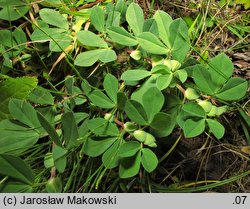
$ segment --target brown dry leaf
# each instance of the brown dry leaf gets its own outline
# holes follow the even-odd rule
[[[244,52],[242,53],[234,53],[232,56],[234,60],[234,63],[233,61],[235,68],[236,66],[235,73],[238,75],[244,76],[247,80],[248,79],[250,78],[250,52]]]
[[[250,155],[250,146],[245,146],[241,148],[241,151],[246,154]]]
[[[250,52],[245,52],[243,53],[234,53],[233,56],[235,59],[243,60],[247,62],[249,62],[250,60]]]
[[[49,71],[49,75],[50,75],[59,62],[66,56],[66,52],[67,54],[72,48],[73,50],[73,44],[69,45],[64,51],[65,52],[62,52],[58,58],[52,66],[51,70]]]
[[[40,10],[40,9],[37,3],[33,3],[32,6],[35,13],[36,14],[38,14]]]
[[[241,69],[245,69],[248,68],[250,69],[250,63],[242,60],[236,60],[238,61],[234,61],[234,65]]]

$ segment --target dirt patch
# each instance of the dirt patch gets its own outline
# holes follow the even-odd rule
[[[250,169],[249,160],[248,156],[241,152],[240,147],[224,142],[220,142],[209,137],[205,138],[197,137],[198,138],[186,139],[182,139],[179,143],[172,155],[161,164],[160,172],[158,179],[162,179],[159,183],[167,185],[175,184],[179,182],[184,183],[203,181],[215,181],[227,179],[233,176]],[[226,185],[216,189],[217,192],[250,192],[250,178],[248,177],[232,184]]]

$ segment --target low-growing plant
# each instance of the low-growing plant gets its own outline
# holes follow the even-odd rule
[[[223,52],[207,61],[199,62],[188,55],[191,46],[188,34],[188,28],[181,18],[173,20],[166,12],[158,10],[151,18],[145,19],[141,8],[138,4],[125,2],[120,0],[114,4],[110,3],[103,9],[99,5],[90,9],[88,17],[81,18],[77,16],[72,26],[68,21],[68,16],[52,9],[44,8],[40,10],[37,22],[31,35],[31,40],[36,43],[49,42],[49,52],[69,53],[68,63],[74,60],[74,70],[82,76],[67,76],[64,81],[63,90],[51,92],[39,86],[36,79],[31,77],[13,78],[3,74],[0,91],[5,92],[6,98],[3,105],[9,108],[1,109],[0,136],[0,154],[1,176],[0,190],[4,192],[15,191],[29,192],[36,188],[41,188],[36,184],[41,182],[32,170],[29,164],[21,159],[40,144],[47,148],[42,151],[38,148],[42,153],[43,167],[50,174],[48,182],[42,185],[47,192],[60,192],[75,184],[73,179],[75,166],[79,169],[80,165],[86,163],[83,170],[87,167],[89,159],[95,158],[99,169],[89,172],[87,180],[80,179],[81,187],[88,186],[91,180],[97,189],[105,173],[109,170],[119,170],[119,178],[129,178],[140,174],[144,170],[150,174],[157,168],[160,156],[157,151],[160,140],[164,140],[173,133],[178,133],[186,138],[196,137],[204,133],[219,140],[223,137],[226,131],[220,116],[235,108],[234,104],[246,96],[248,82],[241,78],[233,76],[233,63]],[[89,17],[90,23],[89,27],[82,28],[82,24],[86,22]],[[7,39],[1,46],[8,47]],[[89,73],[89,78],[82,78]],[[18,89],[22,89],[23,93],[19,93]],[[91,79],[95,72],[97,76]],[[75,58],[71,55],[75,53]]]

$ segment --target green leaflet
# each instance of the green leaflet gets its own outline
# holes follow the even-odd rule
[[[132,100],[127,100],[125,107],[125,111],[128,117],[133,121],[139,124],[140,125],[147,125],[148,123],[148,119],[145,111],[142,105],[136,101]]]
[[[145,20],[143,27],[143,32],[150,32],[157,36],[159,36],[158,29],[156,21],[152,18]]]
[[[184,112],[185,111],[189,116],[196,117],[204,117],[206,113],[205,112],[203,108],[199,105],[198,104],[193,102],[188,102],[190,103],[186,103],[182,108]]]
[[[105,29],[105,18],[103,9],[102,9],[98,6],[94,6],[91,10],[90,18],[91,22],[95,28],[97,30],[102,33],[104,33]]]
[[[205,127],[205,119],[201,119],[197,121],[191,120],[193,119],[189,119],[184,122],[184,126],[183,128],[185,137],[189,138],[194,137],[200,135],[203,131],[204,133]]]
[[[76,123],[75,117],[73,113],[73,112],[69,111],[71,112],[67,112],[62,115],[62,128],[64,136],[64,139],[66,146],[71,146],[77,143],[77,138],[79,137],[77,124]]]
[[[118,92],[117,97],[117,106],[119,110],[124,111],[125,106],[128,99],[124,92]]]
[[[58,193],[62,192],[62,182],[60,178],[58,177],[53,177],[49,179],[46,185],[46,191],[49,193]]]
[[[41,127],[41,125],[37,117],[37,115],[35,109],[27,102],[23,100],[15,99],[11,99],[9,103],[9,110],[12,116],[12,117],[26,125],[31,128],[36,129],[40,132],[44,131],[43,130]]]
[[[115,105],[115,103],[108,98],[102,91],[98,90],[95,90],[91,92],[88,96],[88,97],[94,105],[95,105],[102,108],[109,109],[113,108]]]
[[[125,28],[114,26],[112,26],[108,28],[107,31],[112,41],[119,44],[126,46],[134,46],[138,44],[138,42],[135,38],[134,36],[133,36],[124,29]]]
[[[25,15],[28,12],[29,8],[28,4],[27,3],[20,0],[10,0],[12,1],[4,0],[0,0],[0,9],[1,7],[0,15],[0,19],[6,20],[9,21],[13,21],[18,19]]]
[[[197,136],[201,134],[205,129],[205,119],[206,113],[204,109],[198,104],[194,102],[190,102],[183,105],[182,110],[178,115],[177,118],[177,122],[182,129],[183,129],[185,137],[189,138]]]
[[[169,29],[170,25],[173,21],[171,17],[166,12],[158,10],[154,15],[153,18],[154,18],[156,22],[158,27],[159,35],[161,39],[168,47],[169,48],[171,47],[170,40],[169,42],[170,34]]]
[[[53,9],[43,8],[45,9],[41,9],[39,13],[42,20],[48,24],[61,28],[67,30],[69,29],[67,18],[59,13],[60,12],[56,11]]]
[[[77,34],[77,39],[82,45],[87,46],[102,48],[108,48],[108,44],[101,38],[97,35],[90,31],[79,31]]]
[[[66,167],[67,163],[66,154],[67,154],[67,150],[61,147],[62,146],[55,146],[53,147],[52,154],[54,162],[54,164],[56,168],[59,171],[57,172],[63,173]]]
[[[138,101],[140,103],[142,103],[142,98],[146,91],[152,87],[157,87],[157,76],[156,76],[152,75],[154,76],[148,77],[150,78],[146,80],[138,90],[134,91],[132,95],[131,94],[131,99]]]
[[[175,71],[175,77],[176,77],[183,83],[186,81],[188,76],[186,70],[179,70]]]
[[[150,126],[152,129],[152,133],[157,137],[164,137],[170,135],[175,127],[176,123],[176,114],[172,114],[174,113],[170,114],[172,115],[162,112],[156,114],[151,123]]]
[[[115,12],[111,11],[113,12],[108,13],[108,16],[106,22],[106,28],[108,28],[112,26],[114,26],[118,27],[120,24],[121,19],[121,15],[120,12],[114,11]]]
[[[35,130],[33,130],[22,125],[21,124],[15,123],[10,120],[7,119],[0,122],[0,153],[17,154],[21,153],[26,150],[30,148],[38,141],[39,137],[39,133]]]
[[[156,86],[159,90],[163,90],[165,89],[170,85],[173,78],[173,74],[167,74],[163,75],[157,75],[156,80]]]
[[[165,130],[170,128],[171,126],[170,124],[172,123],[171,116],[169,114],[162,112],[158,112],[160,113],[155,114],[153,119],[151,123],[150,122],[150,127],[154,128],[152,129],[161,130]]]
[[[10,118],[10,115],[8,107],[9,102],[11,98],[21,99],[25,99],[32,91],[37,85],[37,79],[33,77],[27,77],[13,78],[7,77],[5,80],[0,83],[0,92],[1,96],[0,105],[0,120],[7,119],[5,118]]]
[[[31,185],[24,183],[21,182],[17,180],[11,179],[9,180],[5,180],[7,181],[2,184],[2,186],[0,183],[0,192],[3,193],[32,193],[33,191],[32,185]]]
[[[122,142],[123,141],[117,140],[105,151],[105,152],[102,156],[102,161],[105,167],[111,169],[117,167],[119,165],[120,157],[118,155],[119,148]]]
[[[119,131],[115,124],[110,122],[109,121],[102,118],[95,118],[88,121],[88,126],[89,130],[97,136],[117,136],[119,135]]]
[[[54,103],[54,98],[51,93],[47,90],[41,87],[38,87],[34,89],[31,93],[28,98],[28,100],[34,103],[42,105],[53,105]]]
[[[135,155],[141,148],[141,146],[139,142],[133,141],[129,141],[131,142],[126,142],[122,144],[119,150],[119,154],[118,152],[119,157],[130,157]]]
[[[143,30],[144,18],[143,12],[141,8],[138,4],[132,3],[131,3],[128,8],[126,14],[126,19],[130,27],[135,35],[137,36],[142,33]]]
[[[72,41],[72,39],[68,33],[66,32],[64,33],[52,35],[53,39],[53,41],[50,41],[49,46],[50,50],[56,52],[60,52],[64,50],[70,45],[71,45]]]
[[[192,76],[194,80],[196,85],[198,86],[200,90],[209,95],[214,95],[215,93],[220,87],[215,84],[211,77],[211,75],[209,71],[204,67],[201,65],[195,65],[194,67]]]
[[[57,145],[62,147],[62,143],[55,129],[52,125],[41,113],[37,111],[37,116],[39,121],[42,126],[46,131],[50,137],[53,142]]]
[[[78,66],[87,67],[92,65],[98,61],[100,60],[101,62],[106,63],[111,62],[116,60],[117,56],[115,52],[116,51],[114,51],[110,49],[97,49],[95,50],[94,50],[83,52],[77,55],[76,60],[75,58],[74,64]]]
[[[161,42],[155,35],[149,32],[144,32],[142,33],[136,37],[138,41],[140,46],[146,51],[153,54],[163,55],[168,53],[169,51],[169,49],[165,46]]]
[[[165,99],[163,95],[159,89],[155,87],[152,87],[146,91],[142,97],[142,104],[147,115],[148,120],[150,123],[153,119],[155,115],[155,114],[159,113],[164,103]]]
[[[215,57],[211,59],[210,59],[208,64],[211,77],[211,78],[213,81],[217,86],[221,86],[232,76],[234,67],[232,62],[228,56],[226,56],[223,52]]]
[[[115,103],[117,103],[117,99],[118,87],[118,81],[115,76],[112,76],[114,75],[108,73],[105,77],[104,80],[103,85],[106,92],[110,99]]]
[[[163,75],[170,74],[172,73],[170,68],[164,64],[158,64],[154,66],[153,66],[151,70],[151,73],[154,74],[159,74]]]
[[[61,28],[50,28],[47,27],[43,28],[39,28],[35,29],[31,36],[31,40],[35,42],[40,42],[42,43],[48,41],[54,42],[54,40],[58,42],[59,41],[61,40],[56,37],[60,37],[61,34],[64,34],[66,36],[65,30]]]
[[[139,150],[135,156],[121,159],[121,161],[119,169],[119,174],[120,178],[127,178],[135,176],[139,172],[141,160],[141,153]]]
[[[98,140],[94,140],[90,138],[87,139],[84,145],[84,154],[85,152],[88,156],[95,157],[96,157],[104,153],[117,139],[116,137],[109,137],[102,139]]]
[[[3,56],[15,57],[21,53],[25,50],[27,40],[26,35],[22,29],[20,28],[16,28],[14,31],[2,29],[1,31],[0,29],[0,36],[1,44],[4,50]]]
[[[34,180],[34,175],[29,165],[25,162],[19,158],[15,156],[3,154],[0,154],[0,164],[1,166],[0,175],[5,176],[3,177],[7,176],[13,180],[18,180],[16,181],[21,182],[27,185],[32,185],[32,184]]]
[[[51,51],[60,52],[66,49],[72,42],[72,38],[71,38],[69,33],[65,29],[59,28],[39,28],[35,29],[31,36],[31,40],[35,42],[41,42],[41,43],[49,41],[49,47]]]
[[[47,168],[52,168],[54,165],[53,155],[50,151],[49,153],[46,153],[44,159],[44,166]]]
[[[121,77],[121,79],[127,82],[135,81],[139,81],[145,78],[150,76],[151,74],[150,72],[142,69],[135,69],[133,70],[128,70],[123,73]]]
[[[226,101],[231,101],[241,99],[245,95],[247,91],[248,85],[247,81],[241,78],[237,77],[236,77],[228,80],[228,81],[219,92],[215,96],[219,99]]]
[[[142,150],[142,154],[141,161],[142,165],[145,169],[146,171],[150,173],[151,172],[156,169],[157,165],[158,165],[158,161],[157,157],[154,152],[147,148],[145,148]]]
[[[206,120],[206,121],[210,130],[217,139],[221,139],[224,136],[225,130],[224,126],[222,124],[215,120],[209,119]]]
[[[170,49],[172,53],[173,59],[174,59],[180,62],[183,62],[190,48],[190,42],[188,34],[188,29],[186,24],[181,18],[174,20],[170,25],[169,29],[170,33],[169,40],[171,47]]]

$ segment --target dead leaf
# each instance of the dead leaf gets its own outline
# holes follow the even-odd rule
[[[245,146],[241,148],[241,151],[246,154],[250,155],[250,146]]]

